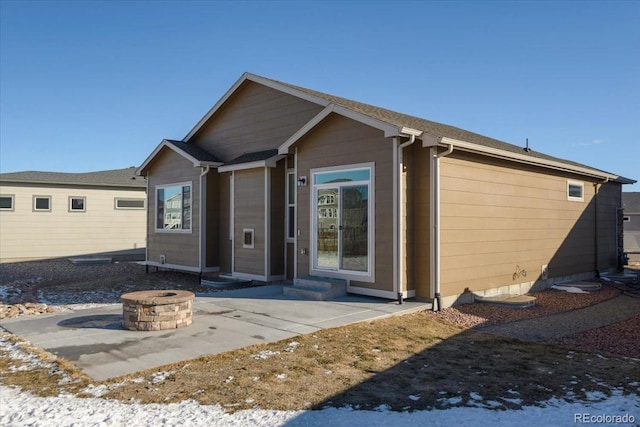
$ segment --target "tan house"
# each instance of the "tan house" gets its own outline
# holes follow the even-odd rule
[[[63,173],[30,171],[0,174],[0,258],[2,262],[99,254],[128,251],[144,251],[146,244],[146,180],[135,176],[135,168],[85,173]]]
[[[181,141],[163,140],[137,171],[149,181],[148,264],[197,272],[220,271],[236,277],[265,281],[311,277],[346,280],[347,292],[393,299],[404,297],[437,298],[445,306],[468,299],[469,291],[522,293],[558,278],[592,276],[597,272],[615,268],[621,248],[616,237],[616,217],[621,206],[621,185],[635,181],[590,167],[559,159],[457,128],[245,73]],[[188,201],[180,213],[181,228],[168,227],[162,220],[168,193]]]
[[[635,265],[640,264],[640,192],[622,192],[622,199],[624,212],[623,217],[624,243],[624,249],[630,262]]]

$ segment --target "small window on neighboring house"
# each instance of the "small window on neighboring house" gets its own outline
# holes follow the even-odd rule
[[[568,181],[567,184],[567,200],[572,201],[584,201],[584,183],[580,182]]]
[[[623,219],[624,222],[629,222],[631,221],[631,217],[629,216],[624,216]]]
[[[86,198],[84,197],[69,197],[69,211],[72,212],[85,212],[86,210]]]
[[[243,229],[243,248],[254,248],[254,229]]]
[[[14,209],[14,195],[0,195],[0,210],[9,211],[13,211]]]
[[[115,209],[145,209],[145,199],[137,199],[119,198],[115,198]]]
[[[33,199],[34,200],[33,205],[33,211],[50,212],[51,210],[51,196],[34,196]]]

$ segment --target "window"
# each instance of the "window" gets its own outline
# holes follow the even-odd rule
[[[572,181],[567,181],[567,200],[572,201],[584,201],[584,183],[580,182]]]
[[[33,199],[33,211],[50,212],[51,210],[51,196],[34,196]]]
[[[629,222],[631,221],[631,217],[629,216],[624,216],[623,218],[623,222]]]
[[[0,210],[9,211],[13,211],[14,209],[14,195],[0,195]]]
[[[254,248],[254,229],[243,229],[243,248]]]
[[[161,186],[156,186],[156,193],[157,197],[156,202],[157,209],[156,216],[156,230],[169,231],[191,231],[191,219],[192,215],[191,204],[191,183],[182,183],[173,185]]]
[[[86,210],[86,198],[84,197],[69,197],[69,211],[72,212],[85,212]]]
[[[340,167],[334,167],[311,170],[312,195],[311,199],[312,221],[312,234],[311,238],[312,256],[311,269],[329,277],[348,277],[361,281],[374,281],[374,234],[373,211],[375,204],[373,198],[375,193],[374,184],[374,165],[369,163]]]
[[[287,236],[286,234],[287,239],[292,240],[295,238],[295,200],[296,184],[295,173],[292,171],[287,173],[287,203],[286,221],[287,229],[286,227]]]
[[[145,209],[145,199],[135,199],[119,198],[115,198],[115,209]]]

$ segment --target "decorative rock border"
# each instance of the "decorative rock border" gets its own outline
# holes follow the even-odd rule
[[[180,290],[150,290],[148,291],[140,291],[123,294],[120,298],[123,304],[123,321],[125,329],[143,331],[155,331],[185,327],[192,323],[192,309],[194,296],[192,292]]]

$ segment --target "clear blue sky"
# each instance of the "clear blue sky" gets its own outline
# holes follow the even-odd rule
[[[640,180],[640,1],[415,1],[300,1],[290,2],[158,1],[26,1],[0,0],[0,172],[31,170],[82,172],[140,165],[163,138],[181,139],[245,71],[452,125],[523,146],[527,137],[533,149]],[[640,185],[625,186],[624,191],[640,191]]]

